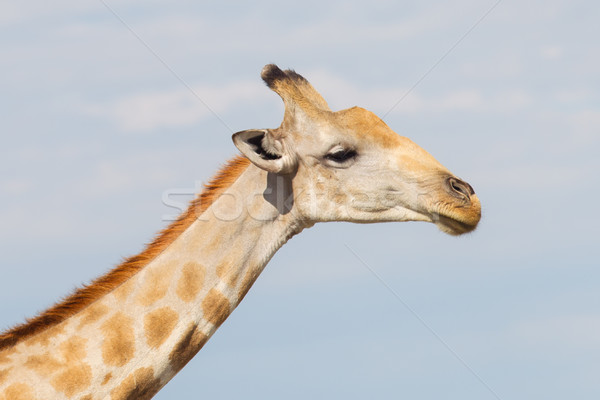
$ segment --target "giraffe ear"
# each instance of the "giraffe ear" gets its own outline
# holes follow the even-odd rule
[[[232,137],[233,141],[236,146],[253,164],[266,171],[278,174],[288,174],[293,172],[298,164],[295,155],[289,152],[282,138],[271,130],[264,130],[247,130],[235,133]]]

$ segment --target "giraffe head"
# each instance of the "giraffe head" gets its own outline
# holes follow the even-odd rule
[[[293,71],[283,71],[274,65],[266,65],[261,75],[266,84],[283,99],[285,105],[284,120],[278,129],[246,130],[233,135],[234,144],[254,165],[269,172],[267,181],[282,183],[268,189],[286,192],[286,203],[281,212],[293,212],[308,224],[324,221],[346,221],[362,223],[392,221],[425,221],[435,223],[442,231],[456,235],[466,233],[476,228],[481,216],[480,203],[471,186],[451,173],[432,156],[409,139],[398,135],[373,113],[358,107],[332,112],[322,97],[304,78]]]

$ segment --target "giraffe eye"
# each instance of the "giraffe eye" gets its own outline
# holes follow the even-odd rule
[[[337,163],[342,163],[353,158],[357,156],[357,152],[355,150],[349,149],[345,149],[343,150],[339,150],[329,154],[325,155],[325,158],[331,161],[333,161]]]

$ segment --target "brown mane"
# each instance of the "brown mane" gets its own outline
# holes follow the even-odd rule
[[[47,310],[21,324],[14,327],[0,334],[0,350],[14,345],[20,340],[36,334],[69,318],[116,288],[137,273],[162,252],[202,214],[219,196],[229,186],[245,171],[249,164],[248,160],[241,156],[237,156],[228,162],[213,178],[198,197],[192,201],[187,210],[175,221],[159,233],[153,241],[139,254],[128,258],[106,274],[94,280],[89,284],[77,289],[70,295]]]

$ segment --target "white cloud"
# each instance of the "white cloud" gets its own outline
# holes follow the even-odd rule
[[[441,31],[454,22],[447,15],[449,11],[445,5],[439,5],[419,15],[402,18],[391,23],[384,23],[362,24],[356,19],[360,19],[360,15],[356,15],[352,18],[340,18],[332,20],[325,20],[309,25],[304,25],[283,35],[278,39],[289,43],[300,44],[325,43],[329,45],[349,45],[359,42],[370,42],[380,44],[408,40],[422,34],[433,31]],[[360,24],[358,28],[356,23]]]
[[[123,195],[128,192],[135,192],[148,187],[158,188],[168,184],[177,178],[175,166],[177,158],[185,156],[180,152],[172,152],[150,151],[146,151],[120,158],[103,160],[94,166],[92,172],[77,183],[76,195],[91,198],[112,198]]]
[[[515,88],[506,88],[496,91],[487,91],[477,88],[462,88],[425,95],[417,88],[409,93],[407,87],[384,87],[370,88],[360,87],[328,72],[322,71],[317,71],[307,74],[314,86],[320,90],[333,109],[339,109],[359,105],[382,115],[390,111],[395,114],[404,114],[439,113],[455,111],[500,112],[509,112],[526,108],[534,103],[534,96],[523,89]]]
[[[343,109],[355,106],[360,106],[371,110],[377,113],[384,113],[391,109],[407,92],[408,88],[389,87],[369,88],[361,87],[342,78],[337,75],[325,70],[303,71],[303,75],[309,79],[311,83],[323,96],[333,110]],[[418,96],[411,94],[402,100],[402,102],[395,108],[396,112],[415,112],[422,108],[421,100]]]
[[[483,97],[480,91],[475,89],[466,89],[464,90],[458,90],[447,94],[438,100],[432,101],[436,108],[446,110],[469,110],[481,108],[484,103]]]
[[[190,90],[183,86],[173,89],[128,95],[110,102],[102,104],[90,104],[82,106],[82,110],[85,114],[106,118],[124,131],[133,132],[146,132],[161,128],[187,126],[192,125],[208,117],[219,116],[227,112],[234,105],[239,102],[255,102],[268,97],[268,91],[258,82],[240,82],[222,86],[196,85]]]
[[[499,51],[485,58],[472,57],[462,61],[457,71],[470,79],[483,79],[483,82],[492,82],[489,80],[495,80],[505,78],[517,78],[523,74],[526,70],[526,64],[522,56],[510,49],[510,51]]]
[[[419,111],[437,112],[445,112],[458,110],[465,111],[472,111],[496,113],[501,112],[509,112],[525,108],[531,105],[534,100],[532,95],[521,89],[503,89],[499,91],[490,91],[487,93],[480,89],[466,88],[468,89],[458,89],[430,97],[422,100],[423,109]]]

